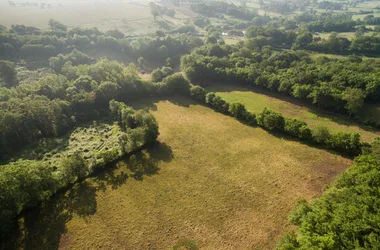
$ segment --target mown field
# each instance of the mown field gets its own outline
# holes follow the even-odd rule
[[[178,242],[184,240],[194,240],[200,249],[271,249],[280,235],[290,228],[287,218],[297,199],[302,197],[308,200],[320,195],[325,184],[330,183],[335,176],[345,170],[352,162],[336,155],[292,141],[274,136],[259,128],[248,127],[230,117],[214,112],[210,109],[183,98],[175,98],[170,101],[161,101],[153,103],[143,102],[136,104],[136,108],[149,108],[159,122],[160,128],[159,145],[132,158],[118,163],[116,168],[88,180],[65,193],[58,195],[50,202],[42,206],[41,210],[27,213],[20,221],[23,229],[18,240],[19,247],[25,246],[29,249],[168,249]]]
[[[348,132],[359,132],[363,141],[370,142],[376,137],[380,135],[380,132],[376,132],[369,128],[364,126],[359,126],[348,120],[336,115],[331,115],[320,112],[313,108],[304,106],[291,99],[287,99],[274,94],[271,96],[261,93],[256,93],[251,90],[246,88],[226,85],[220,85],[216,86],[208,87],[208,91],[215,92],[228,102],[239,102],[245,105],[247,109],[253,112],[261,112],[265,107],[281,113],[286,117],[299,119],[305,121],[310,127],[325,126],[332,130],[330,131],[337,132],[341,131]],[[379,115],[378,111],[374,106],[366,110],[372,116]]]

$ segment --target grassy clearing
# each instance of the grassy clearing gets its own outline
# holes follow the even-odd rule
[[[200,249],[272,249],[278,236],[291,227],[287,221],[287,216],[294,206],[296,199],[301,197],[309,200],[320,195],[324,185],[330,182],[337,174],[342,172],[352,162],[339,156],[295,142],[275,137],[261,129],[245,126],[232,118],[221,114],[182,98],[175,98],[170,101],[163,101],[152,103],[141,102],[136,106],[149,108],[158,120],[160,127],[160,144],[151,150],[145,151],[137,157],[118,163],[117,168],[85,182],[43,206],[40,213],[28,213],[20,222],[24,228],[18,243],[25,244],[31,249],[169,249],[178,242],[188,244],[196,242]],[[138,179],[131,170],[136,170],[145,175]]]
[[[29,146],[27,147],[17,155],[17,158],[33,160],[40,160],[48,162],[52,166],[58,166],[62,158],[73,155],[74,152],[80,152],[85,160],[89,161],[97,159],[97,153],[118,148],[118,137],[121,132],[120,127],[116,124],[112,124],[112,122],[104,122],[96,121],[92,125],[88,124],[77,128],[66,136],[57,138],[50,138],[42,139],[38,144]]]
[[[243,41],[247,38],[243,37],[237,37],[229,36],[225,38],[223,38],[226,44],[228,45],[232,45],[236,44],[240,41]]]
[[[236,86],[217,86],[208,88],[208,91],[212,91],[215,92],[228,102],[239,102],[245,105],[247,109],[253,112],[261,112],[265,106],[266,107],[281,113],[285,116],[291,118],[295,118],[303,120],[308,123],[309,127],[326,126],[334,132],[344,131],[347,132],[357,132],[361,134],[362,140],[370,142],[376,137],[380,135],[380,132],[371,131],[369,128],[359,127],[348,120],[337,116],[324,114],[312,108],[306,107],[290,99],[283,98],[283,97],[274,95],[270,96],[264,94],[252,92],[251,90],[244,88],[237,90]],[[373,107],[367,112],[370,112],[374,115],[379,114],[375,107]]]

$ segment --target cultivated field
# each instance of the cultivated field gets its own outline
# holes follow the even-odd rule
[[[319,112],[315,109],[304,106],[292,99],[284,99],[283,96],[278,97],[275,95],[269,96],[265,94],[257,93],[245,88],[236,88],[236,86],[225,86],[214,86],[207,89],[209,91],[215,92],[228,102],[239,102],[245,105],[247,109],[253,112],[261,112],[265,107],[281,113],[286,117],[299,119],[305,121],[310,127],[325,126],[332,130],[330,131],[337,132],[341,131],[348,132],[357,132],[361,134],[362,141],[371,142],[375,137],[380,136],[380,132],[371,131],[371,129],[363,126],[359,127],[352,122],[336,115],[330,115]],[[372,106],[371,111],[372,117],[377,113],[376,109]]]
[[[19,243],[27,245],[29,249],[169,249],[180,240],[194,240],[200,249],[271,249],[280,235],[290,227],[287,218],[297,199],[302,197],[308,200],[320,195],[324,185],[330,183],[333,178],[351,164],[351,161],[325,151],[309,147],[300,143],[276,137],[259,128],[248,127],[230,117],[214,112],[210,109],[196,104],[186,99],[175,98],[170,101],[161,101],[153,103],[139,103],[137,107],[149,107],[159,122],[160,128],[159,145],[129,160],[118,163],[118,168],[107,172],[76,186],[65,194],[58,195],[38,212],[30,212],[20,222],[25,230],[19,238]]]

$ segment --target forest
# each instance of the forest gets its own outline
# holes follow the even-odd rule
[[[350,1],[269,0],[237,1],[189,1],[163,0],[110,3],[104,0],[97,3],[29,4],[18,2],[0,3],[0,7],[11,12],[0,31],[0,249],[32,249],[39,245],[44,249],[114,249],[122,246],[133,249],[340,249],[376,249],[380,247],[379,219],[380,197],[378,190],[380,155],[380,2],[360,0]],[[55,9],[57,14],[65,8],[92,8],[94,4],[117,11],[115,7],[143,9],[136,19],[117,18],[107,27],[87,16],[76,24],[66,24],[60,16],[51,16]],[[41,24],[32,25],[13,17],[17,13],[41,16]],[[116,222],[104,224],[105,210],[127,224],[123,228]],[[87,222],[99,234],[109,238],[82,235]],[[262,99],[244,98],[237,93],[259,93]],[[275,109],[274,102],[288,103]],[[119,241],[115,241],[115,231],[121,232]],[[128,214],[121,213],[123,205]],[[132,218],[140,218],[141,224]]]

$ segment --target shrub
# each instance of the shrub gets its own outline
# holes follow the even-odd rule
[[[192,86],[190,89],[190,93],[191,97],[200,102],[205,103],[206,95],[206,90],[203,88],[199,86]]]
[[[283,116],[279,113],[272,111],[269,110],[265,108],[262,112],[257,115],[257,121],[259,125],[268,130],[273,131],[284,131],[285,124],[285,120]]]
[[[236,118],[240,120],[245,120],[247,117],[247,111],[244,105],[240,103],[233,103],[229,105],[229,113]]]
[[[8,61],[0,61],[0,84],[2,80],[8,88],[9,87],[16,85],[18,82],[17,77],[17,73],[12,62]]]
[[[284,131],[291,136],[305,140],[308,140],[312,138],[311,131],[307,126],[308,125],[304,122],[296,119],[285,119],[285,124]]]
[[[318,127],[312,131],[312,137],[315,142],[319,144],[328,144],[328,143],[331,139],[331,134],[327,127],[321,126],[323,127]]]
[[[163,80],[165,92],[168,94],[183,94],[188,95],[190,91],[190,82],[184,77],[182,73],[176,73],[167,77]]]

